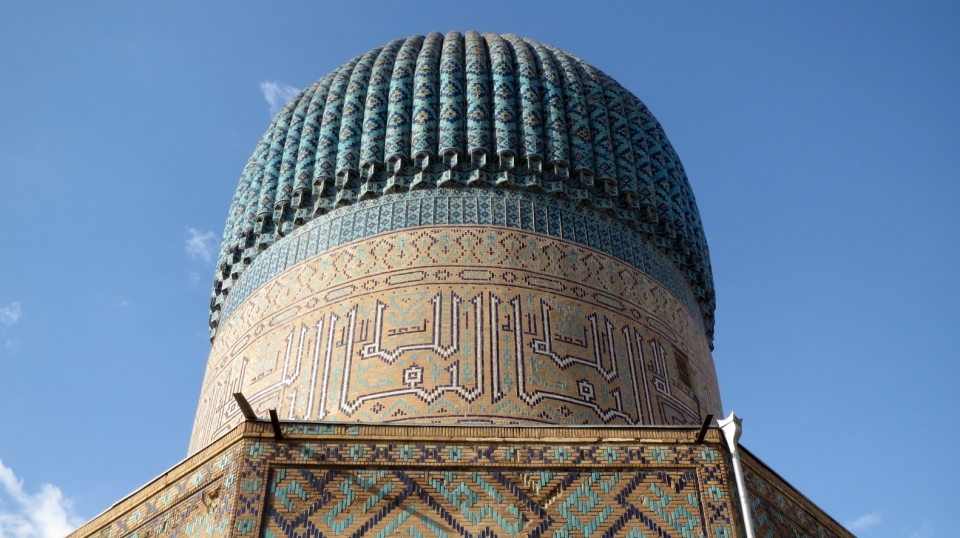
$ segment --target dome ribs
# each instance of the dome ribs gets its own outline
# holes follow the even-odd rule
[[[564,193],[566,184],[569,177],[570,157],[562,78],[551,53],[542,44],[529,40],[524,40],[534,51],[541,76],[541,94],[543,129],[546,142],[546,162],[549,174],[545,186],[546,191],[552,193]]]
[[[358,56],[343,66],[337,74],[330,88],[325,105],[317,146],[317,152],[315,160],[313,180],[313,193],[316,200],[314,207],[314,216],[322,214],[330,210],[333,206],[332,202],[327,196],[335,185],[336,179],[335,169],[339,143],[339,136],[346,91],[349,85],[352,73],[355,67],[364,56]]]
[[[497,34],[485,33],[484,38],[488,46],[490,57],[494,107],[494,125],[497,160],[496,166],[497,174],[495,182],[496,186],[512,187],[516,184],[513,175],[518,146],[516,119],[516,83],[511,52],[503,38]]]
[[[301,225],[312,218],[309,206],[312,200],[312,179],[319,133],[324,111],[325,102],[331,85],[335,77],[336,71],[320,79],[306,112],[300,137],[300,142],[297,153],[296,167],[294,172],[295,180],[293,193],[292,206],[296,211],[294,218],[295,227]]]
[[[647,159],[647,168],[654,190],[657,207],[657,217],[655,235],[655,243],[666,255],[672,259],[671,249],[676,237],[675,230],[676,212],[673,204],[671,180],[666,171],[666,164],[667,160],[663,153],[660,137],[655,128],[655,121],[646,106],[638,99],[634,97],[631,101],[644,138],[643,145]]]
[[[595,198],[594,202],[596,206],[598,196],[603,202],[598,207],[602,209],[612,208],[612,203],[604,199],[617,197],[616,166],[612,140],[610,136],[609,120],[604,99],[603,89],[598,78],[588,70],[588,65],[578,58],[574,58],[573,64],[577,70],[585,92],[585,102],[590,120],[595,166],[595,181],[600,183],[594,187]]]
[[[338,142],[336,150],[336,182],[337,192],[333,206],[338,207],[356,202],[359,187],[359,166],[362,134],[368,87],[375,62],[386,47],[374,49],[362,57],[353,70],[343,103]]]
[[[574,190],[567,189],[567,195],[576,200],[584,200],[587,196],[585,189],[593,187],[594,164],[592,134],[583,86],[572,59],[566,54],[552,46],[543,46],[555,56],[562,70],[562,87],[568,125],[568,137],[571,160],[571,182],[567,185]]]
[[[358,198],[363,199],[379,196],[383,188],[384,156],[386,130],[388,115],[390,85],[392,73],[397,55],[405,40],[397,39],[388,44],[381,52],[374,63],[366,93],[365,104],[362,120],[362,127],[359,162],[361,186]]]
[[[413,107],[414,77],[417,59],[425,38],[421,36],[413,36],[405,41],[396,57],[390,83],[384,157],[388,172],[384,193],[400,192],[407,187],[405,179],[406,169],[411,163],[411,126]]]
[[[278,113],[278,120],[270,148],[264,163],[263,180],[260,191],[255,228],[258,238],[256,248],[263,251],[274,241],[276,228],[274,217],[275,207],[279,178],[280,167],[283,156],[285,144],[295,109],[304,94],[302,92],[292,100]]]
[[[434,32],[428,35],[418,56],[414,78],[414,104],[412,120],[411,152],[416,174],[410,186],[411,189],[434,186],[430,173],[435,171],[438,145],[439,67],[443,37],[440,33]]]
[[[493,142],[491,119],[490,67],[485,42],[476,31],[468,31],[465,36],[466,52],[467,133],[467,152],[470,168],[469,185],[487,185],[485,175],[491,163],[490,155]]]
[[[460,179],[461,166],[465,165],[466,143],[466,105],[464,53],[464,36],[458,32],[452,31],[445,36],[440,61],[439,112],[438,121],[438,153],[443,171],[437,186],[458,186],[467,182]]]
[[[636,96],[598,69],[579,58],[554,47],[512,35],[448,32],[398,39],[347,62],[300,93],[278,113],[245,166],[228,212],[211,297],[211,334],[220,323],[220,309],[245,267],[274,241],[329,210],[361,200],[421,188],[515,187],[563,198],[614,217],[642,235],[678,267],[699,304],[708,337],[712,339],[715,301],[709,253],[696,201],[682,165],[659,122]]]
[[[670,251],[669,255],[679,266],[684,264],[683,256],[686,245],[684,241],[686,234],[686,218],[683,203],[683,197],[677,177],[672,155],[672,150],[659,123],[653,118],[651,136],[655,136],[660,143],[660,151],[653,157],[661,166],[662,172],[660,181],[665,193],[664,200],[670,211],[670,220],[669,239],[673,242],[668,247]]]
[[[244,218],[245,218],[247,200],[250,194],[250,184],[253,179],[257,156],[266,144],[262,138],[252,155],[248,160],[238,182],[238,187],[233,197],[225,226],[217,263],[218,273],[222,273],[225,279],[229,274],[229,266],[236,262],[236,253],[240,244]]]
[[[542,192],[542,166],[545,152],[544,148],[540,81],[535,57],[526,43],[515,35],[507,34],[502,37],[512,49],[516,64],[517,100],[520,121],[518,130],[520,155],[522,162],[522,167],[518,172],[521,176],[518,186],[536,192]]]
[[[286,235],[293,230],[294,209],[291,204],[295,183],[296,166],[302,132],[309,106],[320,83],[319,80],[304,91],[293,113],[283,151],[281,160],[276,198],[274,204],[275,214],[274,219],[277,224],[277,233],[281,236]]]
[[[224,298],[229,292],[229,288],[232,281],[231,276],[232,266],[239,260],[240,246],[240,230],[239,223],[243,221],[245,209],[244,205],[245,199],[248,194],[252,171],[256,164],[256,158],[258,151],[255,151],[246,164],[239,180],[238,188],[233,196],[218,255],[210,304],[211,312],[218,314]],[[265,145],[262,139],[258,146]],[[215,319],[211,317],[211,322],[216,323]]]
[[[640,207],[637,194],[636,160],[632,147],[632,139],[628,124],[625,110],[618,91],[619,85],[600,70],[591,67],[592,71],[598,78],[602,86],[610,124],[610,133],[613,139],[614,154],[616,165],[616,175],[618,193],[621,203],[617,213],[621,221],[633,221],[633,212]]]
[[[655,243],[654,237],[658,224],[658,215],[659,207],[656,188],[653,177],[654,172],[650,162],[648,152],[652,146],[644,130],[644,120],[640,114],[638,104],[638,99],[621,87],[620,89],[621,101],[624,105],[627,118],[627,124],[631,138],[633,152],[636,163],[635,169],[637,181],[638,209],[637,227],[651,242]]]
[[[254,154],[255,159],[251,168],[251,177],[247,195],[242,205],[245,209],[242,225],[242,228],[238,230],[240,255],[242,264],[236,267],[237,277],[231,271],[231,278],[237,278],[245,265],[249,264],[258,252],[255,247],[257,237],[256,228],[260,193],[264,177],[265,164],[280,118],[278,114],[262,139]]]

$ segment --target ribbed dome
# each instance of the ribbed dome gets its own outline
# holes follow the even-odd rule
[[[614,217],[639,232],[679,267],[699,303],[708,339],[712,340],[715,301],[708,251],[697,206],[682,166],[658,121],[639,99],[594,66],[556,48],[516,36],[454,32],[395,40],[351,60],[304,90],[278,113],[244,169],[226,223],[211,304],[211,332],[215,334],[224,297],[248,264],[275,241],[316,216],[356,201],[392,193],[425,188],[519,188],[568,199]]]

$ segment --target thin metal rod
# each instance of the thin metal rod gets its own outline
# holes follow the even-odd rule
[[[274,434],[274,440],[282,440],[282,434],[278,417],[277,413],[275,409],[270,409],[269,412],[271,422]]]
[[[726,439],[730,451],[731,461],[735,476],[746,534],[746,538],[756,538],[751,508],[744,475],[738,451],[739,441],[742,431],[742,420],[732,412],[729,416],[718,424]]]
[[[707,414],[704,418],[703,422],[697,436],[696,441],[697,444],[703,444],[704,440],[714,417],[715,416],[711,414]]]
[[[246,420],[253,421],[259,420],[249,403],[240,391],[236,393],[233,393],[233,397],[234,397],[239,407],[241,412]]]

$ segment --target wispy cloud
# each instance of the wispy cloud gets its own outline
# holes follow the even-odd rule
[[[866,514],[854,520],[846,522],[845,526],[852,531],[864,531],[878,524],[882,521],[882,514],[878,511],[872,513]]]
[[[204,232],[191,228],[187,228],[187,232],[189,236],[186,240],[185,250],[192,258],[202,260],[208,263],[213,262],[213,254],[216,247],[216,235],[212,232]]]
[[[270,108],[270,114],[274,115],[294,97],[298,94],[301,90],[276,81],[265,81],[260,84],[262,93]]]
[[[194,286],[198,284],[199,283],[200,275],[198,272],[194,272],[190,271],[192,272],[188,272],[188,281],[190,286]]]
[[[924,524],[919,528],[914,530],[909,534],[909,538],[930,538],[935,536],[935,531],[929,526]]]
[[[81,524],[82,520],[72,513],[71,502],[64,498],[59,488],[49,484],[43,484],[38,493],[32,494],[25,492],[23,488],[23,481],[17,478],[11,469],[7,467],[0,460],[0,501],[12,500],[0,503],[0,538],[62,538]]]
[[[7,307],[0,308],[0,323],[8,326],[17,322],[22,314],[21,304],[18,302],[13,302],[6,306]]]

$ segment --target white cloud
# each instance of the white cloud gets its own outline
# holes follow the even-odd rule
[[[198,272],[189,272],[188,275],[188,281],[190,286],[194,286],[198,284],[199,283],[200,275]]]
[[[12,339],[9,339],[5,342],[4,346],[7,350],[11,350],[11,351],[15,350],[16,346],[16,341]],[[2,536],[0,536],[0,538],[2,538]]]
[[[925,524],[919,528],[909,534],[909,538],[926,538],[936,536],[932,528]]]
[[[861,516],[855,520],[846,522],[846,527],[852,531],[864,531],[878,524],[882,521],[882,516],[879,511]]]
[[[189,236],[186,242],[185,250],[193,259],[200,259],[210,264],[213,260],[213,254],[216,247],[216,235],[212,232],[201,232],[195,229],[187,228]]]
[[[275,115],[286,104],[302,90],[277,82],[266,81],[259,84],[265,99],[269,105],[271,115]]]
[[[22,314],[21,304],[18,302],[12,302],[7,306],[0,309],[0,322],[7,326],[17,322]]]
[[[71,502],[63,497],[59,488],[49,484],[43,484],[37,494],[30,494],[24,491],[22,480],[18,480],[11,469],[6,467],[0,462],[0,501],[10,498],[13,502],[0,503],[0,538],[63,538],[84,521],[72,513]]]

